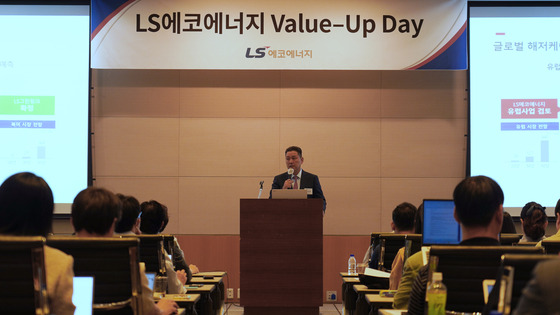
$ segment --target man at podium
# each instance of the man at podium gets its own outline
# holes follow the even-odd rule
[[[326,208],[326,201],[319,180],[318,176],[308,172],[303,171],[301,167],[304,161],[301,148],[296,146],[290,146],[285,151],[285,160],[288,171],[274,177],[271,189],[270,196],[271,198],[273,189],[303,189],[307,190],[307,198],[319,198],[323,200],[323,212]]]

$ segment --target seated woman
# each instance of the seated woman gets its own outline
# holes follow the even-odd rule
[[[143,202],[140,206],[141,211],[140,230],[142,234],[158,234],[163,232],[169,221],[168,210],[166,206],[154,200]],[[176,239],[174,239],[173,258],[173,263],[170,259],[166,261],[169,270],[176,269],[177,276],[183,284],[190,281],[193,273],[199,272],[198,268],[194,265],[188,265],[185,260],[184,254]],[[172,280],[168,287],[170,292],[175,290],[174,287],[177,287]],[[173,272],[170,276],[170,281],[173,277]],[[181,280],[184,275],[185,281]],[[174,264],[177,268],[172,268]]]
[[[52,231],[52,220],[54,208],[53,195],[50,188],[43,178],[39,177],[32,173],[26,172],[15,174],[6,179],[0,187],[0,234],[4,235],[27,236],[45,236]],[[72,302],[73,288],[73,258],[57,249],[45,246],[44,249],[47,290],[49,301],[50,313],[59,315],[74,314],[75,307]]]
[[[535,202],[528,202],[522,209],[520,216],[522,230],[523,236],[520,242],[539,242],[545,238],[545,234],[546,228],[548,224],[547,216],[545,211],[545,207],[543,207],[539,204]]]

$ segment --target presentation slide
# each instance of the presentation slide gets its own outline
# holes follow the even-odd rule
[[[0,148],[0,182],[15,173],[25,171],[32,172],[45,179],[53,191],[55,204],[55,213],[70,213],[70,206],[76,194],[88,185],[88,151],[89,71],[89,38],[90,22],[88,5],[4,5],[0,0],[0,38],[2,38],[2,48],[0,52]]]
[[[560,28],[560,8],[551,2],[546,6],[515,6],[485,7],[469,6],[470,130],[470,175],[487,175],[496,180],[505,192],[504,208],[514,216],[519,216],[521,208],[528,202],[535,201],[547,207],[547,214],[553,217],[555,204],[560,197],[558,186],[558,177],[560,173],[560,137],[558,116],[560,92],[560,38],[557,33]],[[543,1],[532,3],[543,5]]]

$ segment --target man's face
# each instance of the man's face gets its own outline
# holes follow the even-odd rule
[[[301,168],[301,166],[303,162],[303,158],[299,156],[299,154],[295,151],[288,151],[285,155],[287,169],[292,168],[294,169],[294,175],[298,174]]]

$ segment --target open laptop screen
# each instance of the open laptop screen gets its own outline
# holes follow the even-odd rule
[[[459,223],[454,218],[454,204],[453,200],[435,199],[425,199],[423,204],[424,208],[423,217],[423,232],[422,237],[423,245],[451,245],[460,243],[462,235]]]
[[[147,272],[145,273],[148,280],[148,285],[153,292],[154,289],[154,285],[155,281],[156,273],[151,272]]]
[[[94,283],[94,277],[73,277],[73,292],[72,301],[76,308],[74,314],[77,315],[91,315],[93,310]]]

